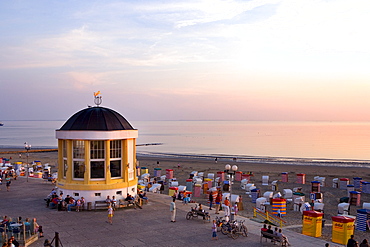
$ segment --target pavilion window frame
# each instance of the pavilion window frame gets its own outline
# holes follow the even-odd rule
[[[95,141],[90,141],[90,146],[89,144],[90,150],[89,149],[90,157],[90,180],[93,181],[105,180],[106,178],[106,166],[105,153],[106,145],[104,140],[93,140]],[[97,170],[95,166],[102,167],[102,169]],[[97,175],[103,175],[98,177],[93,177],[98,173],[96,172],[100,173]]]
[[[111,140],[110,143],[110,160],[109,169],[111,174],[111,178],[114,179],[118,179],[123,177],[122,160],[122,140]],[[115,165],[116,164],[112,164],[116,162],[119,161],[119,175],[117,176],[112,172]]]

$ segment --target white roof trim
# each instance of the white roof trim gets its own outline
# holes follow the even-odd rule
[[[81,140],[114,140],[127,139],[138,138],[138,130],[128,130],[106,131],[85,131],[63,130],[56,130],[56,138],[59,139]]]

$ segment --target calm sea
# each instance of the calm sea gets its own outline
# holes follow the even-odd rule
[[[138,146],[137,150],[139,154],[148,155],[185,155],[211,157],[236,157],[240,159],[253,161],[257,160],[287,162],[311,162],[318,163],[323,162],[337,164],[342,162],[359,165],[370,166],[370,122],[294,122],[262,121],[131,121],[132,126],[139,130],[138,144],[158,143],[162,145]],[[15,147],[24,148],[24,141],[36,148],[54,148],[58,145],[55,136],[55,130],[60,128],[65,121],[4,121],[4,126],[0,127],[0,148]]]

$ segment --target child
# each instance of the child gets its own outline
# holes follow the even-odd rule
[[[43,231],[42,226],[39,226],[38,229],[39,236],[40,238],[45,237],[43,235]]]
[[[37,231],[39,235],[39,238],[45,237],[43,235],[43,231],[42,226],[40,226],[37,222],[35,217],[34,220],[33,218],[35,232]],[[27,218],[26,221],[27,223]]]
[[[109,222],[112,226],[113,209],[110,204],[108,207],[108,224]]]
[[[212,240],[218,240],[217,233],[217,229],[216,220],[213,220],[212,229]]]
[[[82,207],[82,203],[80,199],[79,198],[76,202],[76,211],[79,212],[80,210],[81,205]]]
[[[238,212],[238,205],[236,201],[233,208],[234,214],[236,216]]]

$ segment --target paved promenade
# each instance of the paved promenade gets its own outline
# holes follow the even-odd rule
[[[37,222],[43,226],[45,237],[32,244],[32,247],[42,246],[45,239],[53,240],[55,232],[59,232],[61,242],[63,247],[87,247],[100,246],[104,247],[117,246],[205,246],[273,246],[273,244],[264,240],[261,245],[259,234],[262,225],[246,218],[246,223],[249,233],[248,237],[239,237],[236,241],[218,232],[219,240],[211,240],[211,223],[204,223],[202,219],[185,220],[185,216],[190,207],[177,201],[177,215],[175,224],[170,222],[169,206],[171,199],[168,195],[154,194],[149,194],[149,203],[144,205],[142,209],[120,209],[116,211],[113,220],[113,225],[106,223],[107,217],[107,210],[69,212],[46,208],[44,199],[53,187],[50,183],[46,183],[40,179],[29,178],[29,183],[22,177],[12,182],[10,192],[6,191],[5,185],[0,186],[0,214],[12,217],[37,218]],[[288,236],[292,246],[313,247],[325,246],[326,241],[306,236],[284,229],[284,233]],[[215,216],[213,210],[211,210],[212,220]],[[339,246],[341,245],[330,243],[330,246]]]

